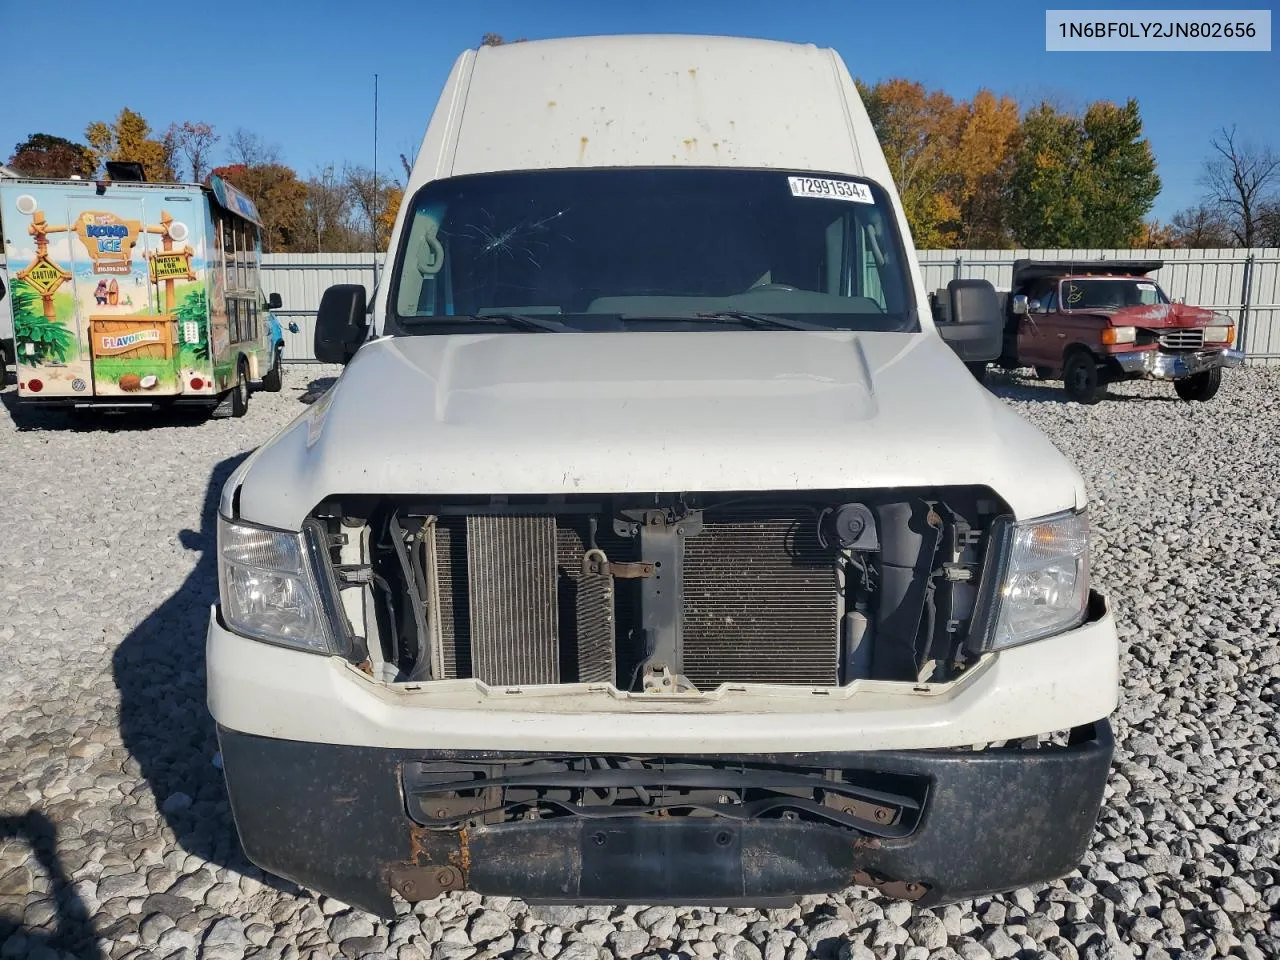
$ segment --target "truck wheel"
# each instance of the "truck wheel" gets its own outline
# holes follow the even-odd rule
[[[1195,375],[1174,381],[1175,391],[1180,398],[1186,401],[1195,401],[1204,402],[1213,398],[1220,388],[1222,377],[1222,368],[1216,367]]]
[[[273,352],[273,362],[270,370],[263,376],[261,389],[266,392],[280,392],[282,388],[282,348],[276,348]]]
[[[1098,365],[1090,354],[1079,349],[1068,357],[1064,366],[1063,375],[1064,389],[1070,399],[1083,404],[1095,404],[1105,396],[1106,388],[1101,379]]]
[[[212,412],[212,418],[242,417],[247,413],[249,398],[249,385],[246,361],[242,358],[238,361],[236,381],[230,390],[226,392]]]
[[[241,357],[237,367],[237,378],[231,392],[231,417],[242,417],[247,413],[249,401],[249,381],[246,361]]]

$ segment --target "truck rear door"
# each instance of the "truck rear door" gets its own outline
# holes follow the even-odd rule
[[[173,299],[173,285],[178,279],[195,278],[190,269],[188,215],[181,220],[170,214],[160,193],[129,195],[123,191],[114,196],[73,197],[74,238],[71,247],[78,315],[81,327],[87,330],[93,394],[98,397],[157,398],[180,393],[178,326]]]

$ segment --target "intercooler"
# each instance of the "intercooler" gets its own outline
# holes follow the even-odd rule
[[[432,537],[434,582],[446,677],[473,677],[495,685],[614,681],[621,689],[633,689],[653,641],[646,635],[640,574],[641,537],[618,535],[609,517],[563,514],[442,516],[437,520]],[[837,684],[840,615],[835,554],[819,543],[815,513],[807,507],[786,504],[776,507],[707,509],[698,532],[682,538],[682,573],[673,602],[677,613],[681,662],[669,666],[703,690],[725,682]],[[586,557],[593,539],[598,552]]]

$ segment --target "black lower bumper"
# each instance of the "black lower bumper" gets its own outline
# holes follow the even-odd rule
[[[897,830],[863,831],[814,818],[748,817],[600,813],[589,808],[543,819],[446,827],[423,826],[422,805],[404,771],[438,764],[479,763],[493,769],[530,760],[529,755],[387,750],[276,740],[219,729],[224,769],[237,828],[248,859],[268,871],[383,916],[391,915],[393,887],[411,901],[462,888],[538,902],[760,904],[864,884],[928,905],[999,892],[1064,876],[1078,864],[1092,836],[1114,747],[1110,725],[1104,720],[1073,731],[1070,745],[1019,749],[897,751],[700,758],[724,772],[726,761],[831,777],[838,771],[870,790],[921,783],[920,801]]]

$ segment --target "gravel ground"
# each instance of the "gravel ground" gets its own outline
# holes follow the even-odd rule
[[[302,410],[307,382],[334,370],[292,368],[283,393],[255,395],[247,419],[196,423],[146,419],[85,430],[42,417],[21,431],[0,411],[0,455],[5,477],[0,503],[0,909],[0,957],[171,958],[395,957],[440,960],[596,960],[643,955],[765,960],[992,957],[1280,957],[1280,723],[1280,370],[1236,370],[1210,405],[1185,405],[1160,385],[1124,385],[1113,400],[1091,408],[1065,403],[1057,386],[993,376],[993,389],[1043,429],[1081,466],[1094,496],[1096,579],[1111,593],[1125,649],[1123,704],[1115,720],[1119,744],[1109,794],[1092,848],[1079,871],[1060,883],[929,911],[857,890],[775,911],[650,908],[530,908],[518,901],[459,893],[417,907],[388,924],[260,873],[239,852],[215,759],[213,728],[205,708],[202,656],[205,620],[216,589],[211,550],[217,490],[241,456]]]

